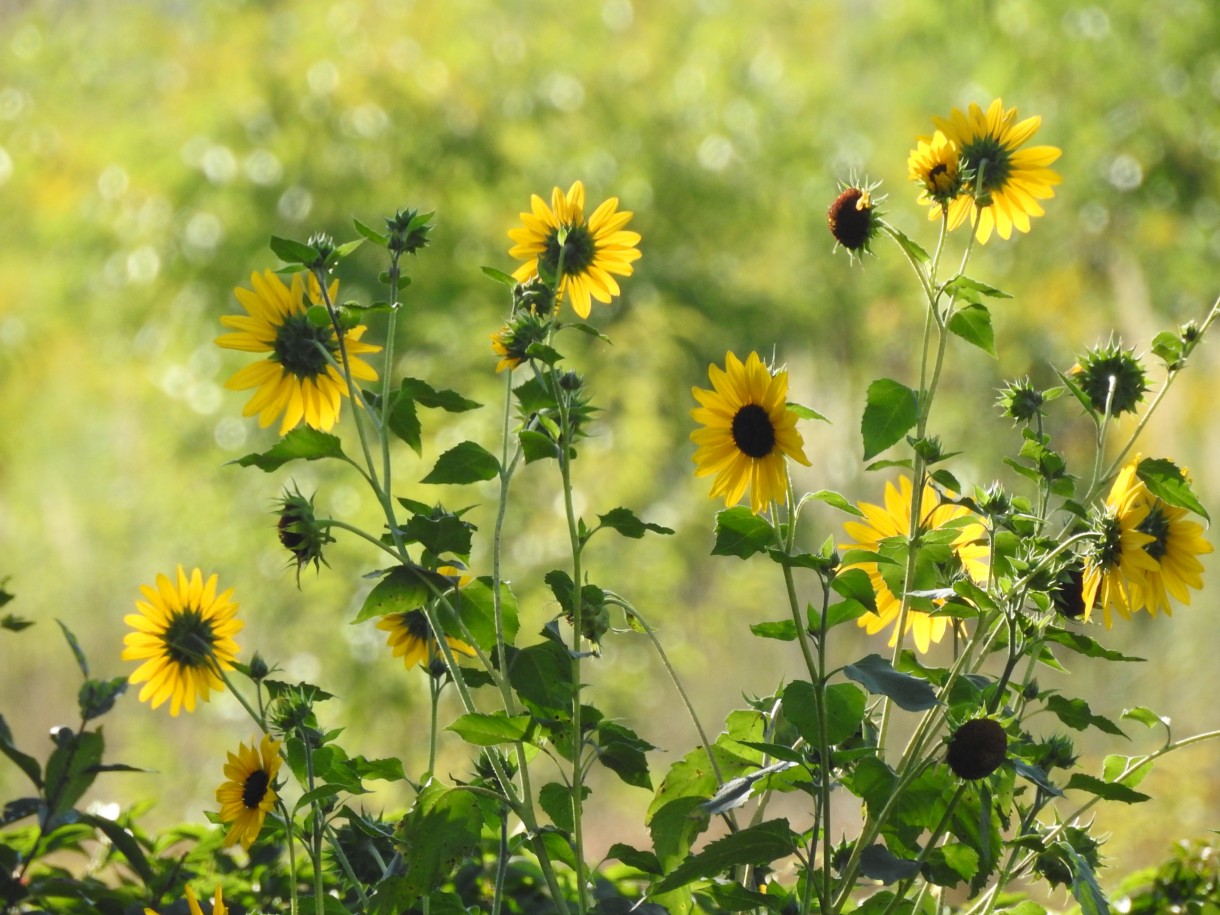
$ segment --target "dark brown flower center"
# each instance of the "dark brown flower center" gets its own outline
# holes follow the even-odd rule
[[[313,378],[325,373],[327,365],[326,351],[336,356],[338,349],[333,330],[329,325],[315,326],[305,314],[294,314],[286,317],[278,329],[272,346],[275,360],[281,364],[285,371],[299,378]]]
[[[963,723],[952,736],[949,744],[947,761],[953,772],[962,779],[971,780],[981,779],[995,771],[1005,760],[1007,748],[1007,736],[1002,726],[990,718],[978,718]]]
[[[202,612],[195,608],[188,608],[173,614],[162,636],[162,640],[165,646],[165,655],[171,663],[179,667],[196,668],[207,665],[212,655],[212,648],[216,640],[211,621],[204,618]]]
[[[267,772],[260,767],[248,775],[243,786],[242,799],[243,806],[249,809],[258,809],[267,793],[270,781]]]
[[[761,459],[772,453],[776,443],[775,430],[767,411],[758,404],[746,404],[740,408],[733,417],[731,431],[734,442],[741,452],[752,458]]]
[[[827,216],[830,232],[839,244],[853,252],[866,248],[873,232],[873,206],[864,191],[857,187],[850,187],[843,191],[830,206]]]

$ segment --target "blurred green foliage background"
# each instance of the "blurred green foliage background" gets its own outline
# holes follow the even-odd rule
[[[1030,235],[980,250],[970,272],[1016,296],[995,308],[1000,360],[956,347],[934,424],[967,482],[1006,478],[999,457],[1017,449],[1020,435],[992,409],[995,386],[1025,373],[1048,385],[1082,348],[1116,335],[1142,351],[1154,333],[1203,314],[1220,287],[1220,16],[1211,0],[1051,4],[1032,0],[791,0],[319,2],[9,0],[0,7],[0,564],[33,631],[1,634],[0,707],[24,749],[43,756],[48,728],[74,717],[75,666],[53,620],[74,629],[100,677],[129,673],[118,652],[138,586],[181,563],[217,572],[243,606],[244,646],[343,697],[329,709],[353,753],[403,755],[411,772],[425,764],[426,684],[390,657],[373,625],[349,626],[377,560],[354,542],[338,543],[321,575],[304,574],[299,592],[274,537],[273,498],[293,479],[327,511],[376,530],[377,509],[351,476],[313,464],[270,476],[223,464],[271,444],[274,432],[239,417],[246,398],[220,386],[244,361],[213,346],[236,285],[274,262],[268,236],[352,235],[351,216],[373,225],[402,205],[438,211],[434,245],[415,262],[396,368],[489,405],[432,431],[422,461],[403,448],[397,473],[403,496],[479,507],[473,517],[488,531],[493,489],[456,493],[414,484],[443,449],[470,437],[495,450],[503,388],[487,343],[508,303],[479,267],[512,270],[506,233],[534,194],[584,179],[591,204],[618,195],[644,237],[644,255],[620,302],[592,316],[614,342],[568,344],[605,414],[576,469],[585,516],[623,504],[680,535],[595,545],[590,557],[592,579],[629,595],[660,630],[710,726],[749,694],[768,694],[797,669],[790,645],[750,642],[748,623],[783,616],[777,573],[708,554],[714,505],[690,472],[689,390],[726,351],[774,353],[791,367],[793,397],[833,420],[803,425],[812,466],[797,484],[879,502],[884,475],[862,473],[857,427],[865,385],[879,375],[913,380],[919,297],[897,251],[884,247],[861,268],[832,253],[824,210],[849,174],[884,180],[887,217],[928,246],[935,238],[905,174],[906,153],[938,114],[997,96],[1044,121],[1035,142],[1061,146],[1063,183]],[[1176,736],[1217,726],[1216,583],[1171,619],[1142,617],[1096,638],[1149,659],[1144,665],[1077,669],[1065,686],[1110,717],[1138,703],[1173,717]],[[253,733],[231,698],[175,720],[128,698],[106,725],[110,759],[160,771],[106,777],[93,792],[102,802],[157,798],[154,819],[202,819],[227,751]],[[1218,826],[1220,751],[1208,745],[1170,759],[1148,782],[1154,803],[1101,814],[1117,834],[1105,851],[1122,871],[1161,855],[1170,841]],[[612,636],[589,676],[595,701],[660,746],[659,771],[696,742],[657,663],[637,635]],[[1204,503],[1220,510],[1220,424],[1213,421],[1218,366],[1212,341],[1149,429],[1141,450],[1188,464]],[[535,632],[557,611],[534,583],[566,550],[554,469],[535,464],[518,481],[506,560],[522,601],[523,634]],[[598,803],[599,847],[639,834],[644,792]],[[1061,400],[1051,429],[1087,473],[1090,433],[1073,405]],[[362,250],[344,274],[343,298],[372,301],[380,263]],[[1152,737],[1137,733],[1129,746],[1081,738],[1088,757],[1150,748]],[[841,517],[824,514],[807,531],[812,544],[840,534]],[[19,790],[16,767],[0,765],[3,797]],[[867,649],[853,632],[842,643],[844,663]],[[456,756],[442,774],[466,775],[469,763]],[[372,809],[399,807],[403,798],[376,796]]]

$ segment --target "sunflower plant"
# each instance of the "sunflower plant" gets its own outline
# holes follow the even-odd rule
[[[997,394],[998,422],[1018,427],[1021,444],[993,476],[955,459],[971,442],[943,443],[932,416],[946,374],[963,346],[996,355],[991,309],[1008,294],[966,273],[977,247],[1029,231],[1059,182],[1057,147],[1029,145],[1041,124],[996,101],[938,118],[907,156],[908,173],[937,232],[931,253],[884,217],[877,185],[848,181],[828,209],[830,234],[853,259],[895,252],[912,270],[918,377],[869,383],[859,424],[868,490],[857,498],[824,488],[801,492],[792,469],[816,478],[821,462],[804,429],[828,417],[789,399],[790,371],[776,358],[729,348],[690,389],[694,476],[711,478],[713,562],[747,562],[750,574],[780,581],[786,606],[745,624],[796,675],[729,714],[718,732],[705,728],[649,617],[596,556],[607,536],[660,540],[674,531],[615,504],[581,508],[575,495],[586,439],[607,418],[569,340],[605,341],[592,307],[612,308],[640,259],[642,239],[615,196],[587,211],[584,183],[535,196],[509,235],[513,273],[486,266],[506,311],[484,354],[484,370],[504,379],[494,444],[463,439],[424,464],[426,425],[481,408],[461,393],[399,372],[408,260],[429,245],[433,214],[400,209],[377,228],[356,221],[354,241],[272,239],[279,266],[252,274],[215,344],[257,358],[236,370],[227,387],[252,393],[242,413],[278,430],[276,442],[235,462],[271,474],[300,461],[330,461],[367,487],[382,517],[375,531],[324,514],[292,483],[277,501],[275,532],[299,588],[307,565],[322,575],[329,546],[344,536],[368,547],[367,583],[352,622],[384,633],[386,670],[428,686],[428,720],[401,726],[427,736],[426,766],[415,772],[400,758],[368,758],[346,743],[341,700],[319,684],[288,681],[258,652],[242,656],[239,603],[217,574],[183,566],[140,587],[120,659],[136,665],[125,677],[95,681],[71,632],[64,630],[83,675],[80,728],[58,728],[46,764],[18,749],[0,718],[0,747],[35,787],[3,809],[4,911],[201,911],[198,899],[212,897],[213,913],[559,912],[725,912],[1028,915],[1047,912],[1026,890],[1035,881],[1067,888],[1082,913],[1110,911],[1098,877],[1102,843],[1087,817],[1097,804],[1147,801],[1139,786],[1157,759],[1220,733],[1177,736],[1156,712],[1134,705],[1116,721],[1037,677],[1072,663],[1125,664],[1140,660],[1104,646],[1104,631],[1140,613],[1168,615],[1203,587],[1207,511],[1176,461],[1135,451],[1139,437],[1220,312],[1152,339],[1151,362],[1116,340],[1081,353],[1050,389],[1013,378]],[[104,763],[101,730],[91,725],[132,684],[150,714],[189,714],[218,695],[231,698],[249,720],[231,734],[208,825],[150,838],[132,817],[105,818],[77,806],[97,774],[126,766]],[[647,638],[691,721],[695,746],[659,771],[647,723],[614,719],[596,707],[592,676],[615,677],[600,655],[607,638]],[[549,480],[563,558],[539,576],[551,611],[539,626],[515,595],[504,530],[510,513],[542,515],[513,485],[523,473]],[[595,768],[648,795],[646,843],[614,842],[602,863],[590,862],[586,825]],[[1157,731],[1161,743],[1146,754],[1107,756],[1099,772],[1079,765],[1071,731],[1119,736],[1138,726]],[[386,298],[370,305],[340,300],[340,278],[376,250]],[[473,485],[496,492],[491,529],[480,531],[461,502],[434,498]],[[412,799],[406,811],[372,814],[366,798],[386,781],[406,786]],[[437,771],[442,739],[468,747],[468,774]],[[54,854],[77,850],[110,866],[104,875],[73,873]],[[1081,422],[1092,432],[1086,455],[1064,445]],[[814,505],[843,513],[842,524],[818,531]],[[403,462],[421,463],[418,482],[402,481]],[[877,642],[861,658],[853,629]],[[1115,419],[1137,417],[1122,435]]]

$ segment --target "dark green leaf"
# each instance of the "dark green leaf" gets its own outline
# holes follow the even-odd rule
[[[865,460],[871,459],[899,441],[918,421],[918,399],[915,391],[900,383],[889,379],[878,379],[869,385],[861,426]]]
[[[272,251],[282,261],[287,264],[298,264],[308,267],[317,257],[317,253],[311,246],[289,239],[276,236],[272,236],[269,243]]]
[[[468,713],[461,716],[446,728],[456,733],[468,743],[479,746],[492,746],[507,743],[513,743],[523,740],[529,730],[532,718],[528,715],[508,716],[501,712],[492,714],[476,713]]]
[[[845,668],[844,672],[847,677],[865,686],[871,693],[886,696],[905,711],[924,711],[937,705],[936,693],[926,681],[912,675],[896,671],[888,660],[877,654],[872,654]]]
[[[449,580],[444,577],[417,566],[396,566],[371,590],[353,623],[358,623],[372,618],[385,616],[390,613],[405,612],[419,608],[432,596],[434,589],[443,591],[452,586]]]
[[[456,598],[459,614],[476,643],[485,651],[490,652],[496,645],[496,622],[494,598],[490,576],[481,576],[463,587]],[[502,582],[500,587],[501,623],[505,643],[510,646],[515,641],[519,627],[519,617],[516,597],[507,584]]]
[[[0,750],[29,777],[35,786],[41,789],[43,785],[40,763],[33,757],[26,754],[17,749],[13,742],[12,733],[3,716],[0,714]]]
[[[1065,724],[1077,730],[1083,730],[1090,726],[1116,736],[1126,737],[1123,731],[1115,724],[1107,718],[1093,714],[1087,702],[1082,699],[1070,699],[1058,694],[1051,694],[1046,697],[1046,707]]]
[[[572,661],[565,648],[553,641],[547,640],[522,650],[509,651],[509,680],[514,689],[521,698],[531,703],[539,709],[566,716],[571,703],[572,691]]]
[[[390,431],[408,445],[418,456],[422,453],[422,427],[417,414],[415,402],[405,391],[400,390],[392,395],[386,422]]]
[[[746,828],[710,843],[700,853],[690,856],[652,888],[657,893],[665,893],[696,880],[714,877],[734,867],[746,865],[755,866],[769,863],[792,854],[796,849],[796,841],[786,819],[776,819]]]
[[[600,721],[596,727],[597,737],[596,750],[599,762],[617,774],[626,784],[651,790],[652,786],[646,752],[655,748],[629,728],[613,722]]]
[[[1142,459],[1138,465],[1136,474],[1145,484],[1151,493],[1168,504],[1189,510],[1210,521],[1208,514],[1193,492],[1183,471],[1172,462],[1164,459]]]
[[[1142,802],[1151,799],[1148,795],[1134,790],[1125,784],[1118,782],[1109,782],[1083,773],[1077,772],[1072,775],[1065,787],[1068,790],[1080,790],[1096,796],[1104,800],[1116,801],[1129,804]]]
[[[433,781],[420,792],[413,807],[396,829],[396,840],[402,849],[406,872],[406,892],[412,896],[420,896],[437,887],[456,870],[463,860],[477,849],[481,833],[483,820],[475,794],[459,789],[449,789]]]
[[[400,389],[404,396],[408,396],[421,406],[428,408],[438,408],[447,412],[458,413],[478,408],[481,404],[448,389],[438,390],[426,382],[419,379],[407,377],[402,380]]]
[[[881,844],[874,844],[860,854],[860,874],[866,878],[879,881],[883,884],[888,885],[913,876],[919,872],[919,865],[916,861],[899,858]]]
[[[770,524],[763,518],[754,514],[748,507],[738,506],[718,512],[716,516],[715,536],[716,540],[711,555],[736,556],[743,559],[762,551],[775,542],[775,533]]]
[[[0,629],[2,629],[14,632],[19,632],[35,624],[31,621],[17,616],[13,614],[7,614],[2,618],[0,618]]]
[[[338,436],[305,426],[300,426],[287,433],[275,446],[260,454],[249,454],[232,462],[244,467],[255,466],[266,472],[271,472],[294,460],[301,459],[310,461],[328,457],[345,458]]]
[[[1052,642],[1065,646],[1078,653],[1091,658],[1099,658],[1112,661],[1143,662],[1145,659],[1133,656],[1127,656],[1115,650],[1105,648],[1091,638],[1080,633],[1051,626],[1046,630],[1045,637],[1046,641]]]
[[[47,762],[45,776],[46,792],[50,817],[54,817],[72,808],[96,778],[96,767],[101,763],[104,747],[101,731],[84,731],[77,734],[66,727],[58,732],[57,745]]]
[[[1100,888],[1090,865],[1069,843],[1059,843],[1071,862],[1072,878],[1072,895],[1081,906],[1081,915],[1110,915],[1110,910],[1104,894]]]
[[[605,856],[609,859],[616,859],[640,871],[655,875],[662,875],[662,869],[656,855],[651,852],[641,851],[621,843],[613,843]]]
[[[539,790],[539,804],[557,828],[570,834],[574,829],[574,817],[571,788],[559,783],[548,783]]]
[[[114,821],[105,817],[82,812],[79,821],[92,826],[106,836],[114,847],[119,851],[145,884],[151,885],[154,880],[154,873],[139,843],[133,836],[131,832]]]
[[[490,480],[496,477],[500,471],[500,465],[496,458],[480,445],[470,441],[465,441],[447,451],[439,457],[433,469],[421,482],[431,484],[466,484]]]
[[[127,677],[118,677],[107,680],[87,680],[81,687],[78,693],[78,706],[83,720],[91,720],[104,714],[112,708],[117,698],[125,692],[128,684]]]
[[[676,533],[672,529],[640,520],[632,511],[624,507],[618,507],[605,514],[598,515],[601,527],[613,529],[624,536],[633,539],[642,539],[647,532],[668,535]]]
[[[518,435],[524,457],[527,464],[540,460],[551,459],[557,459],[560,453],[558,445],[552,437],[540,431],[527,429],[521,431]]]
[[[353,223],[358,233],[367,239],[382,247],[386,247],[388,243],[388,237],[377,232],[358,219],[353,218]]]
[[[994,333],[989,310],[983,304],[971,304],[954,312],[948,323],[949,330],[967,342],[983,350],[993,357],[997,357],[994,340]]]
[[[72,651],[78,665],[85,678],[89,678],[89,671],[86,657],[76,638],[69,628],[62,621],[56,620],[59,626]]]
[[[474,525],[449,512],[438,510],[425,515],[416,513],[404,526],[402,532],[406,542],[418,542],[434,555],[455,554],[459,556],[467,556],[471,553]]]
[[[829,745],[837,745],[854,736],[861,726],[865,709],[865,695],[857,688],[849,684],[839,683],[825,689],[826,741]],[[822,727],[819,717],[814,685],[806,681],[797,680],[788,684],[783,691],[782,706],[785,717],[795,726],[798,732],[811,746],[817,747],[822,745]]]
[[[849,568],[839,572],[831,582],[831,588],[842,597],[854,600],[864,606],[869,611],[876,612],[876,594],[870,576],[864,570],[857,568]]]

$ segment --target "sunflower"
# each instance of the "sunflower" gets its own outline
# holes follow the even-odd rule
[[[417,664],[437,676],[445,671],[439,647],[424,612],[419,608],[410,611],[391,613],[379,620],[375,627],[388,633],[387,645],[392,647],[394,657],[402,657],[404,665],[408,670]],[[473,657],[477,654],[470,645],[461,640],[446,635],[446,641],[452,652],[468,657]],[[456,567],[442,566],[437,570],[442,575],[457,576],[459,588],[471,579]]]
[[[242,411],[246,417],[258,413],[260,426],[266,427],[282,414],[281,436],[302,422],[323,432],[332,428],[339,417],[341,397],[349,396],[347,381],[334,364],[343,365],[343,357],[331,323],[315,324],[308,315],[309,307],[323,303],[320,286],[313,274],[293,273],[290,287],[272,270],[250,276],[252,289],[238,287],[233,292],[248,314],[221,316],[221,323],[235,331],[215,338],[215,343],[223,348],[271,353],[266,359],[239,370],[224,385],[231,390],[258,389]],[[360,341],[366,329],[360,324],[344,332],[343,344],[352,378],[363,381],[376,381],[377,372],[357,355],[378,352],[382,347]],[[329,301],[334,303],[338,288],[337,280],[328,289]]]
[[[583,319],[589,316],[592,298],[607,304],[621,291],[613,275],[628,276],[633,273],[632,263],[640,257],[638,233],[623,229],[634,213],[617,210],[618,198],[607,199],[586,219],[584,214],[585,192],[582,182],[576,181],[565,195],[558,186],[554,188],[550,208],[538,194],[531,197],[532,212],[519,214],[523,225],[508,232],[515,245],[509,250],[509,256],[525,261],[512,275],[523,283],[536,276],[557,278],[560,301],[567,292],[577,314]]]
[[[192,887],[188,884],[185,889],[190,915],[203,915],[199,902]],[[215,890],[211,915],[227,915],[228,909],[223,903],[221,886],[218,884]],[[144,915],[158,915],[157,911],[146,907]]]
[[[948,140],[943,132],[937,129],[932,138],[918,138],[916,148],[908,154],[908,174],[910,179],[920,185],[923,192],[918,201],[922,204],[935,204],[938,208],[930,213],[931,218],[938,218],[941,214],[939,209],[957,197],[962,187],[959,152],[955,144]]]
[[[788,371],[774,371],[763,363],[757,353],[751,352],[744,365],[734,353],[727,352],[724,370],[713,364],[708,368],[713,390],[692,387],[692,394],[701,406],[691,411],[692,418],[703,426],[691,433],[690,438],[698,447],[693,457],[696,476],[716,475],[709,497],[723,496],[727,506],[737,505],[749,487],[752,512],[760,515],[769,504],[785,498],[787,487],[785,456],[806,466],[810,463],[803,451],[803,439],[795,427],[797,415],[786,407]]]
[[[996,98],[985,112],[973,102],[966,113],[954,108],[948,118],[933,117],[936,128],[958,150],[963,192],[948,205],[949,229],[955,228],[968,218],[977,220],[976,237],[980,243],[986,243],[994,229],[1004,240],[1010,237],[1014,226],[1022,232],[1029,232],[1031,218],[1045,214],[1037,200],[1054,197],[1053,186],[1061,182],[1061,176],[1047,167],[1061,156],[1061,150],[1052,146],[1021,148],[1040,127],[1041,117],[1035,116],[1019,121],[1016,107],[1004,110],[1002,100]],[[938,206],[928,214],[934,220],[942,215]],[[935,135],[929,143],[929,155],[936,144]]]
[[[840,549],[884,553],[883,544],[887,541],[909,539],[913,488],[911,480],[904,476],[899,479],[897,488],[891,481],[886,484],[884,506],[862,503],[858,505],[866,521],[844,523],[845,532],[856,542],[841,545]],[[856,621],[871,635],[893,625],[890,646],[897,645],[898,633],[896,623],[901,611],[901,601],[888,587],[877,562],[855,564],[868,573],[876,596],[876,614],[867,614]],[[951,544],[953,552],[972,579],[979,581],[986,579],[988,550],[982,524],[972,523],[962,527]],[[955,520],[972,516],[968,508],[943,502],[934,487],[925,484],[919,508],[920,530],[925,532],[939,530]],[[908,608],[905,630],[913,633],[917,650],[927,653],[932,643],[942,640],[948,625],[948,618]]]
[[[264,734],[257,751],[252,741],[248,748],[243,742],[236,753],[228,752],[224,772],[228,780],[216,789],[216,800],[220,805],[219,818],[225,823],[231,825],[224,839],[225,847],[240,842],[247,850],[258,836],[268,812],[272,810],[278,798],[274,785],[281,763],[279,752],[281,743]]]
[[[239,606],[232,601],[232,588],[217,595],[217,575],[211,575],[205,583],[198,567],[188,576],[179,565],[176,584],[164,575],[157,575],[155,588],[143,584],[140,589],[145,600],[135,602],[139,613],[127,615],[123,621],[134,630],[124,637],[123,660],[136,660],[144,662],[128,677],[131,684],[145,683],[139,694],[139,701],[149,701],[154,709],[171,699],[171,715],[176,716],[183,707],[193,712],[197,698],[207,701],[211,690],[222,690],[224,685],[217,671],[233,669],[238,647],[232,638],[245,624],[234,617]]]
[[[1203,567],[1197,557],[1214,550],[1204,537],[1203,525],[1189,519],[1187,509],[1170,505],[1153,495],[1141,481],[1138,486],[1148,507],[1148,515],[1138,526],[1138,531],[1154,538],[1142,548],[1156,562],[1156,569],[1147,571],[1139,582],[1139,602],[1154,617],[1161,609],[1171,616],[1170,594],[1184,604],[1190,605],[1190,588],[1201,589]]]
[[[1106,628],[1112,625],[1111,611],[1116,611],[1126,618],[1143,607],[1143,583],[1147,573],[1159,573],[1159,566],[1146,547],[1157,542],[1157,538],[1141,529],[1148,518],[1150,509],[1144,485],[1136,476],[1137,463],[1133,462],[1121,469],[1112,486],[1105,505],[1097,515],[1096,526],[1101,536],[1092,546],[1085,558],[1083,584],[1084,620],[1090,619],[1095,606],[1100,602]]]

